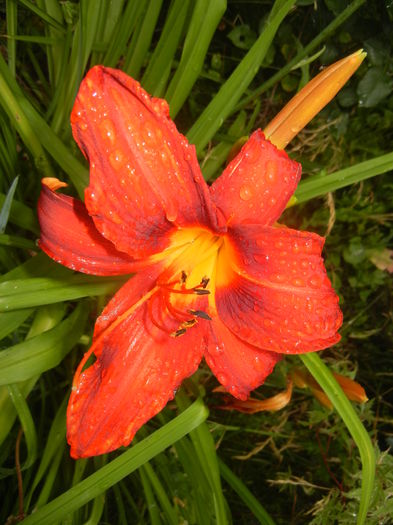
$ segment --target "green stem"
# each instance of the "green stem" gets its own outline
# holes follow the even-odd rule
[[[359,450],[362,464],[362,473],[361,494],[359,512],[357,518],[357,525],[362,525],[366,523],[367,513],[370,503],[374,484],[376,460],[372,443],[370,437],[351,404],[338,384],[330,370],[323,362],[317,353],[303,354],[300,357],[305,365],[324,391],[330,400],[347,427]]]

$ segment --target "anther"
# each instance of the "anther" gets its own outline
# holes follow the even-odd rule
[[[171,337],[178,337],[184,335],[186,332],[187,331],[186,328],[181,328],[177,330],[176,331],[171,333]]]
[[[181,273],[180,284],[185,284],[187,279],[187,275],[185,271],[183,270]]]
[[[199,310],[187,310],[187,312],[194,316],[207,320],[212,320],[212,319],[206,312]]]
[[[208,277],[203,277],[201,281],[200,287],[201,286],[203,287],[201,288],[206,288],[210,280]]]
[[[191,319],[182,323],[181,327],[185,328],[189,328],[193,326],[197,323],[197,320],[195,319]]]
[[[210,291],[205,289],[193,289],[193,293],[195,293],[197,295],[206,295],[210,294]]]

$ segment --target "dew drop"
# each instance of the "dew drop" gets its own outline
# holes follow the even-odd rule
[[[321,286],[321,279],[316,274],[309,279],[308,284],[313,288],[320,288]]]
[[[100,123],[99,128],[102,138],[107,141],[112,145],[114,145],[116,140],[116,134],[114,125],[112,121],[108,119],[105,119]]]
[[[227,384],[229,382],[227,376],[224,374],[221,373],[217,375],[217,377],[218,381],[225,386],[225,384]]]
[[[121,150],[116,150],[109,154],[109,161],[111,165],[115,170],[119,170],[124,164],[125,160],[124,156]]]
[[[169,222],[173,222],[176,220],[177,216],[177,209],[173,206],[168,206],[165,213],[166,217],[166,218]]]
[[[270,183],[274,183],[276,179],[277,175],[277,167],[276,163],[272,161],[268,161],[266,165],[266,178]]]
[[[245,201],[246,201],[250,200],[253,196],[253,194],[251,188],[248,186],[242,186],[240,189],[240,198]]]

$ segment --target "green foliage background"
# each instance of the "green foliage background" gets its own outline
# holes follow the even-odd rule
[[[1,522],[85,524],[147,523],[158,524],[260,523],[265,524],[388,524],[393,520],[392,437],[392,273],[393,131],[393,7],[381,1],[307,0],[290,1],[126,0],[6,0],[1,3],[0,103],[0,323],[0,466]],[[341,298],[344,319],[342,343],[320,355],[305,356],[304,363],[335,403],[335,410],[324,409],[308,391],[295,390],[291,403],[280,412],[249,415],[221,410],[222,396],[214,392],[217,382],[206,367],[187,380],[173,403],[140,431],[131,448],[88,460],[71,461],[65,439],[65,409],[73,373],[90,340],[95,317],[122,280],[75,275],[38,252],[35,242],[39,235],[35,211],[42,176],[54,176],[70,182],[73,193],[81,195],[88,179],[88,169],[70,134],[69,115],[80,82],[89,66],[98,63],[120,68],[139,79],[150,93],[167,98],[178,127],[195,143],[205,177],[210,180],[218,176],[235,141],[259,127],[264,127],[298,89],[324,66],[362,47],[369,53],[359,71],[328,107],[293,141],[287,151],[303,165],[303,179],[297,191],[298,204],[284,212],[283,223],[327,235],[325,258],[329,274]],[[370,401],[362,406],[349,404],[328,369],[356,378],[366,389]],[[254,396],[264,398],[281,391],[291,370],[302,365],[298,357],[284,360]],[[19,487],[16,462],[19,453],[21,467]]]

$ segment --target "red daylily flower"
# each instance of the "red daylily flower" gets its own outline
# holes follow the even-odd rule
[[[337,343],[342,319],[337,297],[326,274],[321,255],[324,239],[313,233],[296,231],[276,224],[299,181],[302,167],[266,139],[260,130],[256,131],[210,188],[203,179],[194,148],[178,131],[169,117],[168,104],[163,100],[150,97],[137,82],[118,70],[95,66],[87,75],[80,88],[71,117],[74,137],[90,164],[90,185],[85,191],[85,202],[55,192],[58,186],[56,181],[44,179],[38,209],[41,231],[40,247],[54,260],[75,270],[98,275],[135,274],[115,295],[96,322],[92,346],[83,359],[76,373],[68,408],[68,440],[74,458],[101,454],[129,444],[137,430],[164,407],[184,378],[195,372],[203,356],[221,384],[236,398],[245,400],[251,390],[261,385],[282,355],[320,350]],[[94,364],[81,371],[92,352],[96,358]]]

